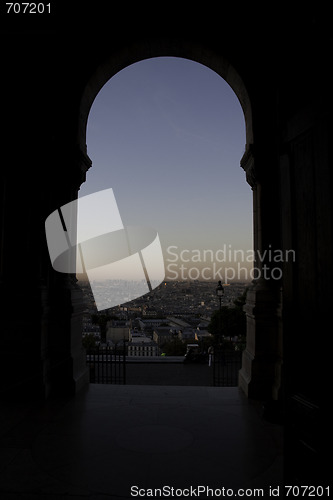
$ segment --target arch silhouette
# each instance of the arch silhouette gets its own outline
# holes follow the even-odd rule
[[[103,86],[117,73],[126,67],[141,60],[164,56],[185,58],[203,64],[218,74],[228,83],[235,93],[240,103],[244,114],[246,141],[245,150],[247,151],[253,143],[252,110],[249,94],[241,77],[236,70],[225,57],[211,50],[192,42],[187,46],[183,43],[172,41],[157,42],[156,40],[149,43],[136,43],[134,47],[129,47],[111,55],[108,59],[103,62],[89,80],[83,91],[80,106],[78,132],[78,142],[82,152],[86,152],[86,135],[88,118],[91,107],[97,95]]]
[[[245,151],[239,163],[245,172],[247,182],[251,186],[253,194],[253,240],[254,252],[262,250],[265,243],[263,235],[267,228],[263,226],[262,214],[266,211],[263,202],[260,168],[256,167],[254,159],[254,150],[258,145],[258,139],[254,135],[253,116],[252,112],[253,108],[249,91],[241,75],[237,70],[236,64],[231,64],[230,60],[220,53],[202,43],[198,43],[193,40],[158,38],[152,38],[145,41],[140,40],[117,49],[111,48],[109,53],[91,73],[86,79],[82,90],[78,108],[77,134],[76,141],[79,148],[79,161],[81,165],[80,185],[85,181],[86,172],[91,166],[92,162],[87,153],[87,126],[90,110],[97,95],[104,85],[115,75],[126,67],[144,60],[157,57],[174,57],[187,59],[205,66],[223,78],[233,91],[238,99],[243,112],[245,123]],[[272,392],[276,398],[281,386],[280,365],[275,366],[275,359],[272,355],[267,358],[256,351],[256,339],[263,334],[261,330],[266,330],[267,322],[264,324],[261,318],[266,316],[267,302],[271,304],[272,310],[276,311],[278,299],[275,287],[263,279],[255,279],[248,294],[247,304],[244,309],[247,316],[247,345],[243,355],[242,369],[239,373],[239,385],[248,397],[260,397],[264,394]],[[268,321],[271,329],[271,336],[279,336],[277,314],[271,314]],[[269,337],[265,336],[264,345],[261,350],[270,353]],[[251,91],[255,97],[255,90],[252,84]]]
[[[145,192],[146,186],[140,186],[139,191],[143,190],[147,195],[142,197],[142,192],[137,200],[135,194],[131,193],[133,203],[137,202],[143,212],[141,212],[141,216],[145,220],[153,227],[158,228],[162,238],[161,242],[165,257],[166,275],[166,279],[176,279],[176,276],[186,279],[187,275],[190,279],[200,278],[207,281],[211,280],[215,281],[222,277],[220,273],[223,273],[223,279],[227,284],[230,279],[247,280],[251,277],[250,272],[251,264],[246,264],[244,255],[250,248],[252,252],[253,238],[252,213],[250,200],[251,192],[248,185],[244,181],[244,172],[239,168],[234,172],[233,176],[237,175],[239,184],[246,193],[242,195],[242,191],[239,192],[238,201],[233,200],[225,201],[228,191],[223,184],[217,189],[218,183],[213,183],[208,172],[208,166],[203,169],[201,164],[198,169],[203,177],[199,183],[202,189],[209,190],[211,198],[215,200],[215,205],[210,205],[210,212],[204,219],[200,216],[204,211],[202,207],[197,209],[199,213],[196,213],[196,206],[191,211],[191,218],[196,217],[196,232],[201,234],[199,243],[196,236],[180,236],[184,231],[185,227],[193,222],[188,220],[188,214],[184,214],[184,208],[183,204],[177,205],[182,198],[182,194],[176,193],[177,200],[173,201],[173,210],[178,210],[183,216],[180,229],[178,219],[172,222],[172,231],[162,216],[157,217],[158,209],[153,211],[155,216],[151,219],[150,209],[147,214],[144,200],[149,199],[149,204],[152,203],[150,189]],[[228,121],[228,130],[223,130],[223,136],[225,135],[231,139],[231,134],[237,137],[237,151],[231,159],[234,167],[239,161],[245,140],[245,133],[244,113],[242,114],[239,101],[236,95],[229,85],[216,72],[204,65],[195,61],[183,58],[162,56],[146,59],[121,70],[106,82],[106,84],[102,87],[94,100],[89,112],[89,122],[103,127],[103,133],[94,137],[94,127],[88,127],[86,139],[89,150],[89,156],[92,153],[93,164],[96,160],[96,172],[94,168],[89,182],[85,186],[81,186],[81,195],[87,194],[85,190],[91,191],[91,184],[100,183],[100,189],[103,185],[100,179],[106,180],[106,171],[104,176],[102,170],[99,174],[99,168],[104,162],[100,154],[104,155],[104,159],[108,158],[112,165],[119,163],[123,167],[117,166],[119,172],[131,172],[129,165],[135,165],[133,175],[135,176],[140,163],[137,157],[129,159],[126,155],[126,161],[124,165],[121,160],[122,151],[118,151],[117,145],[122,143],[122,139],[118,135],[118,126],[111,131],[113,147],[109,145],[105,152],[104,150],[104,130],[108,130],[108,122],[105,121],[99,122],[100,118],[99,111],[107,109],[106,102],[114,109],[114,113],[107,114],[104,119],[108,116],[111,123],[116,125],[119,120],[119,127],[125,117],[135,124],[140,119],[132,116],[131,113],[125,106],[125,113],[123,117],[124,110],[118,115],[118,107],[123,101],[123,91],[119,92],[118,88],[122,89],[126,87],[127,97],[124,101],[127,105],[131,100],[131,96],[141,92],[141,87],[145,89],[145,93],[149,88],[149,95],[154,93],[155,90],[149,86],[145,79],[142,84],[140,73],[136,72],[138,67],[145,70],[150,75],[148,68],[154,68],[157,77],[165,83],[174,72],[179,75],[178,71],[182,68],[188,69],[187,77],[181,73],[183,78],[178,77],[182,82],[187,81],[187,88],[197,88],[195,81],[202,84],[201,77],[202,74],[210,78],[206,81],[206,87],[200,87],[200,92],[205,88],[207,95],[213,95],[216,91],[215,102],[212,106],[211,113],[214,108],[215,118],[219,120],[222,116],[225,123],[227,122],[224,116],[223,109],[219,107],[220,100],[220,94],[228,109],[233,109],[232,121]],[[177,264],[167,264],[172,261],[171,256],[168,252],[168,248],[186,249],[180,253],[192,251],[200,252],[201,258],[191,261],[193,269],[188,264],[184,273],[183,265]],[[231,254],[230,249],[236,239],[235,247],[240,248],[244,248],[244,250],[238,250],[238,255],[229,258],[231,267],[226,267],[226,264],[222,265],[216,256],[222,252],[221,247],[226,248],[226,240],[229,244],[229,257]],[[140,143],[145,144],[145,136],[141,137],[137,129],[134,133],[131,129],[126,128],[127,139],[131,145],[130,150],[135,152],[137,136],[140,136]],[[174,181],[173,174],[178,177],[179,171],[173,172],[172,165],[168,165],[168,179],[163,177],[163,186],[167,193],[169,189],[175,189],[173,185]],[[117,179],[113,179],[112,182],[118,182],[116,191],[120,201],[124,198],[122,191],[122,187],[126,186],[126,193],[129,194],[128,175],[125,176],[125,183],[120,174]],[[195,102],[192,95],[191,105],[195,108],[201,99],[209,109],[209,104],[212,98],[206,103],[204,95],[196,94]],[[163,131],[167,139],[163,135],[163,141],[166,141],[168,151],[177,150],[178,145],[173,146],[172,139],[168,137],[167,131]],[[215,158],[210,156],[210,148],[205,144],[207,149],[204,155],[204,162],[215,164]],[[220,207],[228,208],[235,213],[232,218],[232,222],[230,222],[230,216],[222,216],[220,212]],[[126,212],[128,203],[125,203],[121,212],[123,216],[133,223],[131,211]],[[220,161],[225,159],[223,155],[227,149],[225,144],[218,156],[218,170],[215,172],[220,172]],[[237,121],[242,127],[241,136],[233,127],[234,116],[237,116]],[[208,260],[203,252],[207,241],[210,246],[212,255]],[[202,108],[198,107],[200,115],[195,118],[200,122],[205,120],[206,116]],[[159,194],[159,200],[154,199],[158,207],[158,202],[168,203],[167,199],[163,199],[164,194]],[[159,176],[159,172],[158,161],[154,161],[154,175]],[[182,102],[187,103],[187,91],[182,94]],[[191,158],[191,169],[195,170],[196,159]],[[151,150],[152,137],[149,133],[148,149]],[[209,219],[209,224],[211,229],[211,233],[206,234],[207,228],[207,219]],[[106,100],[102,105],[103,99],[108,99],[113,94],[112,105]],[[214,139],[218,144],[224,144],[222,137]],[[219,228],[224,237],[219,236],[215,228]],[[148,168],[144,160],[141,166],[142,169]],[[210,131],[210,136],[213,142],[214,131]],[[207,85],[208,81],[212,85],[211,92]],[[242,215],[238,212],[242,202]],[[185,104],[183,112],[189,113]],[[130,85],[131,90],[127,89],[127,79]],[[214,127],[218,130],[217,122],[214,121]],[[177,158],[174,158],[172,163],[177,164]],[[183,166],[184,172],[186,172],[186,161]],[[195,150],[195,146],[193,143],[190,150]],[[178,81],[172,83],[177,88]],[[213,121],[212,115],[210,115],[208,119]],[[140,184],[138,184],[135,188],[137,192]],[[135,139],[130,139],[133,132]],[[238,193],[236,184],[235,189],[235,194]],[[97,107],[97,115],[93,112]],[[157,120],[160,121],[162,117],[158,116]],[[145,154],[140,150],[140,156]],[[205,237],[200,231],[204,230]],[[99,278],[102,279],[102,274],[99,274]],[[185,186],[186,180],[182,179]],[[158,128],[156,123],[154,130]],[[93,147],[90,150],[92,140]],[[248,200],[246,206],[244,200]],[[238,257],[241,253],[244,257]],[[163,68],[168,68],[165,72]],[[229,162],[231,158],[226,158]],[[89,132],[92,132],[92,138]],[[93,190],[96,191],[96,185]],[[131,121],[128,116],[132,117]],[[147,123],[148,128],[151,126]],[[191,195],[193,198],[193,190]],[[193,188],[193,185],[188,191]],[[111,85],[115,82],[114,86]],[[237,240],[240,239],[241,243]],[[223,92],[225,92],[225,98]]]

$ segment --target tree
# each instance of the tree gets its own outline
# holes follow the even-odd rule
[[[222,336],[230,338],[235,336],[242,337],[246,336],[246,317],[242,307],[245,303],[247,290],[239,297],[235,299],[233,307],[223,306],[212,314],[211,320],[208,326],[208,331],[213,334],[216,340],[221,340]]]
[[[82,338],[82,342],[83,346],[86,350],[89,350],[94,348],[96,344],[95,335],[92,333],[88,333]]]
[[[238,307],[242,309],[246,302],[246,299],[248,288],[246,288],[243,293],[243,294],[238,297],[234,300],[234,303],[235,307]]]
[[[91,317],[93,325],[94,324],[96,324],[100,326],[101,339],[104,343],[106,340],[107,323],[112,319],[118,319],[118,317],[109,315],[107,314],[93,314]]]
[[[179,338],[175,336],[173,339],[165,343],[163,347],[163,351],[166,355],[171,356],[181,356],[185,355],[186,349],[186,344],[182,342]]]

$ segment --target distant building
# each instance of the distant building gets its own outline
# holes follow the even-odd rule
[[[161,347],[167,342],[171,340],[177,334],[176,330],[170,328],[170,326],[166,326],[164,327],[159,327],[154,329],[153,334],[153,339],[156,344]]]
[[[170,326],[174,328],[181,329],[190,328],[191,326],[190,324],[179,318],[173,317],[168,317],[167,320]]]
[[[130,332],[130,340],[128,344],[128,356],[158,356],[159,352],[158,345],[148,337],[141,333],[133,331],[134,332]]]
[[[194,330],[191,328],[186,328],[178,331],[178,338],[183,341],[194,340],[195,338],[195,330]]]
[[[150,307],[145,307],[142,312],[143,316],[151,316],[149,317],[155,316],[153,317],[157,316],[157,311],[154,309]]]
[[[202,339],[210,337],[212,336],[211,333],[208,332],[208,330],[198,329],[195,332],[195,340],[197,341],[204,340]]]
[[[127,341],[129,340],[129,336],[130,330],[129,323],[126,321],[116,321],[112,320],[107,323],[106,340],[108,342],[113,343],[111,344],[116,344],[121,341],[125,340]]]
[[[197,329],[200,330],[207,330],[207,328],[209,324],[210,320],[201,320],[199,324],[197,325]]]
[[[142,330],[146,330],[153,329],[161,325],[161,324],[166,322],[166,320],[164,319],[151,318],[149,319],[140,319],[138,320],[140,327]]]
[[[147,337],[144,333],[137,330],[137,328],[134,328],[129,330],[129,340],[130,342],[137,339],[143,338],[147,338]]]

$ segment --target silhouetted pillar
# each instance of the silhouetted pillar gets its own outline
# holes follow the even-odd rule
[[[49,276],[48,283],[47,298],[48,304],[45,322],[48,336],[47,346],[48,358],[48,381],[49,391],[51,395],[73,394],[89,383],[89,373],[86,363],[86,356],[82,344],[82,317],[84,308],[82,291],[77,284],[77,280],[74,274],[60,273],[52,269],[50,260],[47,255],[47,268]],[[66,159],[71,168],[64,172],[58,172],[59,182],[57,193],[52,201],[52,208],[49,213],[63,205],[77,198],[79,186],[85,179],[86,172],[92,163],[87,155],[79,150],[76,150]]]
[[[16,400],[23,398],[43,398],[48,393],[47,382],[48,362],[46,320],[46,288],[41,269],[41,250],[43,243],[42,190],[38,182],[38,174],[27,169],[18,174],[16,166],[22,161],[21,151],[26,152],[22,146],[10,164],[3,172],[1,195],[1,204],[3,208],[1,220],[1,244],[0,291],[1,312],[0,323],[1,362],[0,391],[3,398],[12,397]]]
[[[49,391],[51,395],[61,396],[74,394],[89,382],[88,370],[86,365],[85,354],[82,344],[82,318],[83,308],[82,293],[76,283],[76,277],[58,273],[54,278],[54,282],[49,297],[50,302],[47,320],[48,344],[47,348],[48,356],[48,381]]]
[[[272,270],[276,263],[271,263],[273,239],[269,240],[273,233],[268,226],[274,226],[274,222],[269,220],[270,209],[269,204],[275,201],[269,197],[264,197],[264,187],[257,177],[252,147],[248,147],[241,161],[241,165],[245,171],[247,180],[253,191],[253,198],[254,250],[256,255],[260,251],[260,258],[256,258],[254,265],[254,279],[247,295],[246,305],[243,307],[247,317],[247,343],[243,354],[242,365],[239,376],[239,385],[248,397],[266,399],[278,399],[281,383],[282,345],[278,348],[282,336],[279,330],[280,324],[280,289],[279,280],[272,277]],[[279,272],[276,268],[275,277],[280,277]]]

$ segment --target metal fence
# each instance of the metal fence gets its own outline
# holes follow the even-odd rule
[[[97,347],[87,351],[87,364],[90,370],[90,383],[109,384],[126,384],[126,358],[124,349],[117,349],[109,347],[105,347],[101,348]]]
[[[157,368],[159,373],[158,381],[162,385],[210,385],[217,387],[233,387],[238,386],[238,375],[242,362],[242,350],[217,350],[215,348],[209,364],[198,364],[194,365],[172,363],[152,363],[156,370]],[[130,379],[133,381],[128,383],[144,384],[148,383],[144,381],[148,377],[149,384],[156,383],[156,372],[153,380],[146,375],[152,364],[142,358],[136,362],[126,362],[126,354],[124,349],[117,349],[109,347],[97,348],[99,347],[87,351],[87,364],[90,370],[90,383],[107,384],[126,384],[126,367],[131,368]],[[193,374],[191,371],[191,383],[185,377],[190,368],[196,369],[200,369],[200,373],[195,373],[196,377],[196,382],[193,381]],[[168,369],[167,374],[163,370],[166,365]],[[183,371],[180,369],[183,365]],[[197,381],[199,376],[200,382]],[[207,368],[207,372],[203,373]]]
[[[238,375],[241,368],[242,362],[242,350],[216,350],[215,348],[214,353],[212,360],[213,376],[213,386],[224,387],[229,387],[238,386]]]

